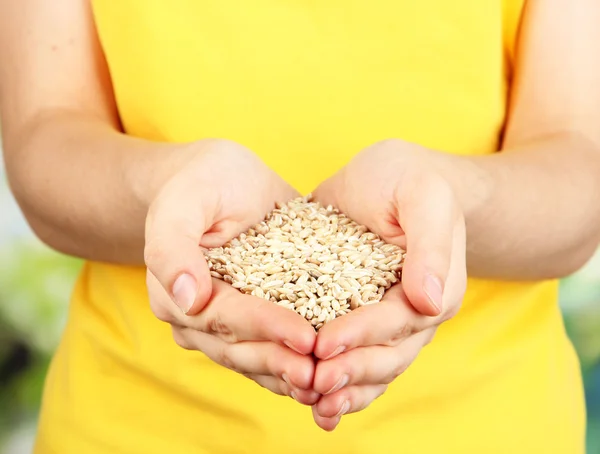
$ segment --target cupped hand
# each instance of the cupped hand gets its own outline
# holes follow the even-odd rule
[[[334,430],[342,415],[362,410],[385,391],[388,385],[414,361],[420,351],[432,338],[439,324],[453,317],[459,310],[466,287],[466,246],[464,216],[450,185],[431,163],[432,151],[396,139],[376,144],[360,153],[343,169],[318,187],[313,196],[324,204],[335,206],[350,217],[380,235],[383,239],[406,249],[406,256],[402,272],[402,282],[387,291],[381,303],[365,306],[327,324],[320,330],[315,348],[315,355],[318,359],[313,388],[323,396],[313,408],[313,415],[317,424],[325,430]]]
[[[148,286],[152,310],[159,319],[170,324],[175,342],[183,348],[202,352],[213,361],[252,380],[276,394],[288,396],[303,404],[312,405],[318,400],[319,395],[312,390],[315,365],[311,354],[314,348],[315,332],[310,324],[293,312],[264,299],[243,294],[226,283],[215,279],[211,298],[201,312],[194,316],[185,316],[172,302],[157,279],[148,274]]]
[[[316,400],[315,393],[309,390],[314,374],[313,350],[316,336],[311,325],[296,314],[265,300],[242,294],[227,284],[211,278],[203,249],[220,246],[258,222],[280,202],[285,202],[297,196],[296,192],[253,153],[236,143],[220,140],[209,140],[186,146],[192,148],[192,156],[164,186],[150,206],[146,224],[145,262],[147,267],[147,284],[152,311],[159,319],[171,324],[175,341],[185,348],[199,350],[218,363],[243,374],[277,394],[293,395],[300,402],[309,404]]]
[[[235,142],[214,139],[201,141],[186,147],[186,152],[192,151],[192,157],[167,181],[151,204],[147,213],[144,258],[148,271],[161,285],[183,312],[190,315],[197,314],[209,300],[211,293],[211,277],[202,249],[220,246],[263,219],[275,206],[276,202],[286,202],[297,196],[297,192],[252,152]]]

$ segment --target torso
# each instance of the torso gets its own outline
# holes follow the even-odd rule
[[[306,194],[366,146],[386,138],[397,137],[453,154],[490,154],[497,150],[505,119],[514,43],[522,5],[522,0],[449,1],[283,0],[174,0],[170,2],[139,0],[94,0],[97,25],[112,76],[121,119],[127,133],[152,140],[185,141],[215,136],[235,140],[255,151],[298,190]],[[538,453],[583,453],[584,411],[578,361],[563,329],[555,282],[521,283],[470,280],[462,312],[445,324],[415,362],[368,410],[347,417],[332,435],[319,431],[312,421],[310,409],[270,393],[245,378],[212,363],[200,353],[184,351],[173,343],[169,327],[153,317],[148,306],[143,269],[87,263],[74,290],[68,327],[48,377],[36,452],[119,453],[242,453],[430,453]]]

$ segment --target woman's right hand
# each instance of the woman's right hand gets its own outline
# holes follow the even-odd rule
[[[145,261],[147,268],[147,283],[152,311],[159,319],[172,325],[175,341],[184,348],[199,350],[215,361],[252,379],[275,393],[293,396],[302,403],[313,404],[319,397],[310,389],[314,373],[313,351],[316,335],[311,325],[292,311],[261,299],[243,294],[227,284],[211,278],[202,249],[220,246],[263,219],[275,206],[276,202],[286,202],[297,196],[297,192],[249,150],[233,142],[221,140],[207,140],[184,146],[185,153],[192,155],[166,183],[150,205],[146,225]]]
[[[200,351],[217,363],[243,375],[276,394],[289,396],[304,405],[314,405],[321,396],[312,390],[315,367],[312,352],[316,336],[313,327],[296,313],[264,299],[244,294],[223,281],[214,279],[212,295],[209,302],[198,315],[187,316],[175,307],[157,279],[148,272],[148,285],[152,310],[159,319],[170,324],[175,342],[184,349]]]

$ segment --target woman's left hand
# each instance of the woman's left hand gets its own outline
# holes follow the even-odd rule
[[[313,408],[314,421],[324,430],[334,430],[342,415],[362,410],[385,391],[388,385],[412,363],[422,348],[431,341],[439,324],[453,317],[459,310],[466,288],[466,252],[465,225],[462,210],[450,185],[431,163],[434,152],[413,144],[397,140],[390,140],[376,144],[361,152],[345,167],[315,190],[313,197],[325,205],[333,205],[351,218],[378,234],[386,241],[400,246],[407,251],[402,272],[402,282],[389,289],[380,303],[364,306],[325,325],[318,334],[315,355],[319,358],[314,379],[314,390],[324,395]]]

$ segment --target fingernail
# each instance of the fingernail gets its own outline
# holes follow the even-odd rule
[[[425,278],[424,285],[424,290],[430,302],[434,307],[439,314],[441,312],[442,304],[443,290],[441,280],[437,277],[431,274],[427,274]]]
[[[178,277],[173,286],[173,295],[175,304],[186,314],[192,306],[196,298],[197,290],[197,284],[194,278],[188,274],[183,274]]]
[[[343,374],[340,378],[336,384],[328,391],[324,394],[331,394],[339,390],[348,384],[349,380],[349,376],[347,374]]]
[[[348,412],[350,408],[350,403],[347,399],[343,404],[340,410],[336,415],[336,417],[342,416]]]
[[[286,340],[284,340],[283,343],[289,348],[302,355],[304,354],[290,342]]]
[[[323,360],[327,360],[332,358],[340,354],[345,351],[346,347],[347,346],[338,346],[331,354],[324,358],[323,359]]]
[[[284,373],[282,374],[282,378],[288,385],[292,386],[288,376],[286,373]]]

